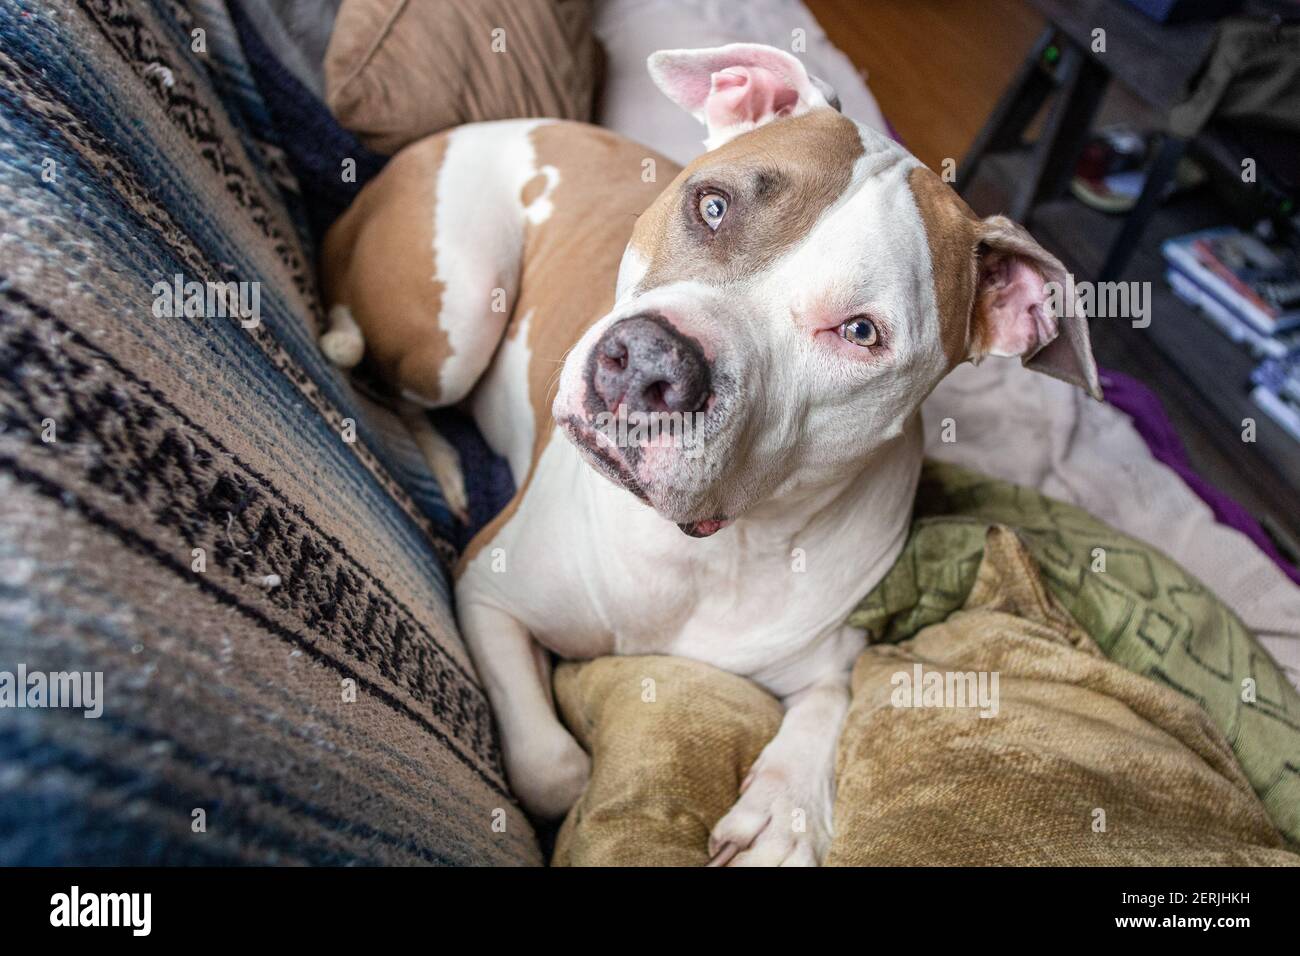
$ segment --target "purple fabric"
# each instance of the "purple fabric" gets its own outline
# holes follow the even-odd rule
[[[1295,583],[1300,584],[1300,570],[1286,561],[1251,514],[1235,500],[1207,481],[1196,472],[1176,431],[1157,396],[1139,381],[1122,373],[1101,369],[1101,379],[1105,400],[1129,416],[1156,459],[1176,472],[1189,488],[1209,506],[1218,522],[1241,532],[1251,539]]]

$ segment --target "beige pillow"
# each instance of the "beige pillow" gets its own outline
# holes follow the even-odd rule
[[[341,124],[358,135],[367,148],[390,154],[416,139],[467,122],[540,116],[589,121],[599,73],[600,51],[591,29],[591,0],[344,0],[336,21],[325,60],[326,101]]]
[[[582,746],[595,756],[592,774],[585,792],[568,815],[558,835],[552,865],[587,866],[626,865],[651,866],[701,866],[708,862],[707,842],[710,829],[735,802],[741,780],[781,722],[781,704],[750,681],[697,662],[671,657],[605,657],[584,663],[564,662],[554,676],[557,703],[563,718]]]

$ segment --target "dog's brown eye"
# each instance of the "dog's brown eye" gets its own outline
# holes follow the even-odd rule
[[[878,334],[875,324],[866,318],[859,316],[850,319],[841,325],[839,329],[841,336],[851,343],[859,346],[866,347],[875,345],[878,339]]]
[[[706,225],[712,230],[716,231],[727,211],[728,203],[725,197],[716,193],[706,193],[701,196],[698,206],[699,214]]]

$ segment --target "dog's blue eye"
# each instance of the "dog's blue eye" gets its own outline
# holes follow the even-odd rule
[[[847,321],[840,326],[840,334],[849,342],[864,347],[875,345],[878,339],[878,333],[874,323],[864,317],[856,317]]]
[[[715,193],[706,193],[700,199],[698,208],[702,219],[709,228],[716,231],[726,213],[728,205],[725,197]]]

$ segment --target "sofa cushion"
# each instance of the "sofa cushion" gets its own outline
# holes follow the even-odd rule
[[[466,122],[537,116],[589,121],[598,78],[599,49],[590,30],[591,0],[345,0],[337,17],[325,61],[326,100],[342,124],[358,134],[367,147],[388,154],[417,139]]]
[[[0,863],[538,863],[539,846],[504,782],[488,704],[455,628],[446,575],[445,505],[398,422],[357,394],[316,352],[320,308],[289,175],[221,4],[55,0],[39,6],[0,0],[0,121],[8,141],[0,159],[0,705]],[[87,720],[82,707],[14,707],[3,677],[60,672],[90,673],[103,713]]]
[[[779,702],[748,680],[687,659],[662,656],[602,657],[589,662],[564,662],[554,673],[555,696],[562,718],[580,744],[595,758],[591,780],[558,832],[551,865],[614,866],[631,864],[674,866],[702,865],[708,861],[707,840],[710,829],[735,801],[741,779],[780,725],[782,710]]]

